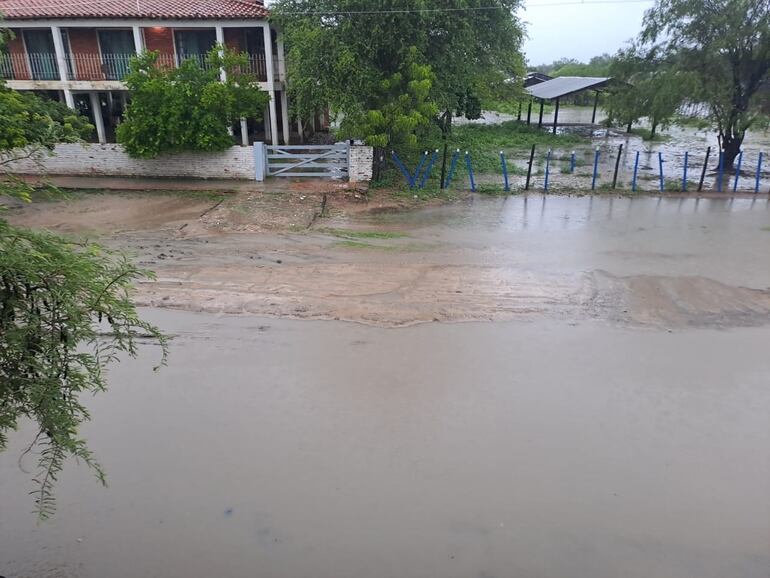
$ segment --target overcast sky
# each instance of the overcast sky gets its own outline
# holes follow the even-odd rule
[[[537,65],[551,62],[564,57],[574,58],[581,61],[586,61],[605,52],[614,53],[639,32],[644,11],[653,5],[653,1],[646,2],[569,4],[558,6],[554,4],[579,0],[526,0],[524,9],[519,13],[520,18],[527,23],[527,33],[529,37],[524,44],[524,51],[529,65]]]

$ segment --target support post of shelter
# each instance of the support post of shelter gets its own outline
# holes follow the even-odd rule
[[[554,135],[557,133],[558,114],[559,114],[560,99],[556,97],[555,104],[555,110],[554,115],[553,126],[552,131]]]
[[[527,125],[530,125],[531,123],[531,116],[532,104],[532,100],[531,98],[528,104],[527,115]]]
[[[595,91],[595,97],[594,101],[593,108],[591,123],[595,124],[596,119],[596,115],[598,103],[599,95],[599,91]]]
[[[544,102],[545,102],[542,98],[540,101],[539,117],[538,124],[538,128],[541,128],[542,126],[543,115],[544,109]]]

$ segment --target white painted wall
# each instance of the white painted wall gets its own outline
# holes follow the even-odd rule
[[[132,159],[119,144],[60,144],[55,147],[53,155],[42,158],[46,173],[53,175],[91,175],[114,176],[247,179],[254,180],[255,176],[254,154],[252,147],[234,146],[222,152],[210,153],[180,153],[160,156],[154,159]],[[40,174],[40,168],[33,161],[23,160],[12,164],[9,168],[13,172],[20,174]]]

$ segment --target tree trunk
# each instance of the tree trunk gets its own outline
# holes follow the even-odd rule
[[[723,156],[724,170],[727,172],[734,172],[734,162],[740,152],[740,150],[743,138],[732,134],[724,134],[721,140],[721,143]]]
[[[385,154],[383,149],[379,147],[375,147],[373,151],[374,155],[373,164],[374,162],[373,171],[373,181],[379,181],[381,176],[382,167],[384,163]]]
[[[655,136],[658,123],[654,120],[652,123],[649,140],[653,140]]]

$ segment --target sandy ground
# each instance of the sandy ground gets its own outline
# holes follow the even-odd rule
[[[598,318],[617,323],[666,327],[759,325],[770,319],[770,260],[760,249],[770,241],[766,226],[767,199],[706,199],[523,197],[497,198],[471,197],[445,205],[415,209],[412,201],[355,191],[319,193],[296,191],[279,193],[250,192],[220,196],[165,194],[77,194],[68,200],[24,206],[9,212],[13,223],[77,235],[92,234],[109,245],[133,254],[139,263],[158,274],[156,280],[139,285],[137,299],[140,305],[211,312],[242,313],[297,318],[345,320],[385,326],[400,326],[433,321],[505,320],[541,316],[576,320]],[[756,273],[747,279],[725,276],[715,264],[713,246],[734,248],[722,270],[736,270],[743,264]],[[742,232],[745,244],[737,244],[735,222],[751,221]],[[638,247],[648,241],[660,247],[651,250]],[[583,243],[591,243],[590,252],[576,252]],[[676,226],[657,234],[667,220]],[[560,221],[568,232],[550,230]],[[534,254],[521,249],[537,242]],[[693,244],[693,233],[704,242],[682,249]],[[748,263],[759,252],[760,261]]]

